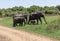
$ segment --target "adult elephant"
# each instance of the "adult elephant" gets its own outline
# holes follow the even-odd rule
[[[28,25],[30,21],[33,20],[37,20],[37,24],[38,24],[39,19],[42,25],[42,21],[41,18],[43,18],[46,24],[47,24],[47,23],[43,14],[44,13],[38,12],[32,12],[29,16]]]
[[[24,26],[26,24],[25,19],[24,17],[14,17],[13,20],[13,25],[14,27],[18,25],[17,24],[21,25],[22,26],[24,22]]]
[[[26,23],[25,18],[27,20],[26,16],[22,14],[17,14],[13,16],[13,26],[15,27],[17,24],[22,25],[23,25],[23,21],[25,25]]]
[[[24,17],[27,22],[27,16],[29,15],[25,14],[15,14],[14,17]]]

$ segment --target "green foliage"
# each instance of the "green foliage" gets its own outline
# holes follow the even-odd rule
[[[3,9],[5,8],[1,9],[0,10],[0,15],[4,16],[8,16],[6,15],[10,16],[10,15],[19,13],[22,14],[22,13],[29,14],[32,12],[39,11],[37,12],[42,12],[46,14],[52,14],[50,15],[54,14],[57,15],[55,14],[60,14],[60,6],[59,5],[55,7],[56,6],[49,6],[51,7],[48,6],[42,7],[34,5],[33,5],[28,8],[22,7],[24,6],[18,6],[20,7],[16,6],[11,8]]]
[[[60,5],[57,5],[56,7],[60,12]]]

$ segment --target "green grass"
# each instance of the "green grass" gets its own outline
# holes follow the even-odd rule
[[[20,30],[24,30],[29,32],[38,33],[36,34],[41,34],[51,37],[55,38],[60,39],[60,25],[59,27],[60,23],[59,24],[60,20],[60,18],[59,20],[60,16],[46,16],[46,20],[48,24],[44,24],[46,23],[43,21],[43,25],[42,23],[41,25],[39,21],[39,25],[28,25],[28,24],[24,26],[21,26],[13,27]],[[12,27],[12,21],[13,23],[12,18],[3,18],[3,20],[0,20],[0,25],[9,26],[7,27]],[[43,19],[42,18],[42,20],[43,20]]]

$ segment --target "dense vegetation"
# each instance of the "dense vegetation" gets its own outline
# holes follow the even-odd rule
[[[46,16],[46,20],[48,24],[45,24],[44,20],[42,25],[39,21],[39,25],[30,25],[26,24],[25,26],[18,26],[13,28],[15,28],[21,30],[27,31],[35,33],[41,34],[52,37],[59,39],[60,39],[60,16],[59,15],[57,16]],[[9,26],[7,27],[12,27],[12,24],[13,22],[11,17],[6,17],[1,20],[0,21],[0,25]],[[42,20],[43,20],[43,19],[42,18]]]
[[[60,14],[60,5],[56,6],[49,6],[51,7],[47,6],[42,7],[34,5],[32,6],[31,6],[27,8],[26,8],[22,6],[18,6],[20,7],[16,6],[11,8],[4,9],[6,8],[0,9],[0,16],[12,16],[13,14],[22,13],[29,14],[34,11],[42,12],[46,14]]]

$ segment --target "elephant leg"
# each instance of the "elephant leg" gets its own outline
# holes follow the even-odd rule
[[[25,26],[26,23],[25,20],[23,21]]]
[[[21,26],[23,26],[23,22],[21,22]]]
[[[26,21],[27,23],[27,17],[25,17]]]
[[[37,25],[38,23],[38,18],[37,20]]]
[[[45,21],[45,17],[43,17],[44,20],[47,25],[46,19]]]
[[[13,21],[13,27],[17,26],[16,25],[15,21],[14,23]]]
[[[42,21],[40,17],[39,21],[40,19],[40,21],[42,25]]]
[[[13,27],[15,27],[15,23],[13,23]]]
[[[30,19],[29,18],[28,25],[30,23]]]
[[[19,25],[20,27],[20,22]]]

